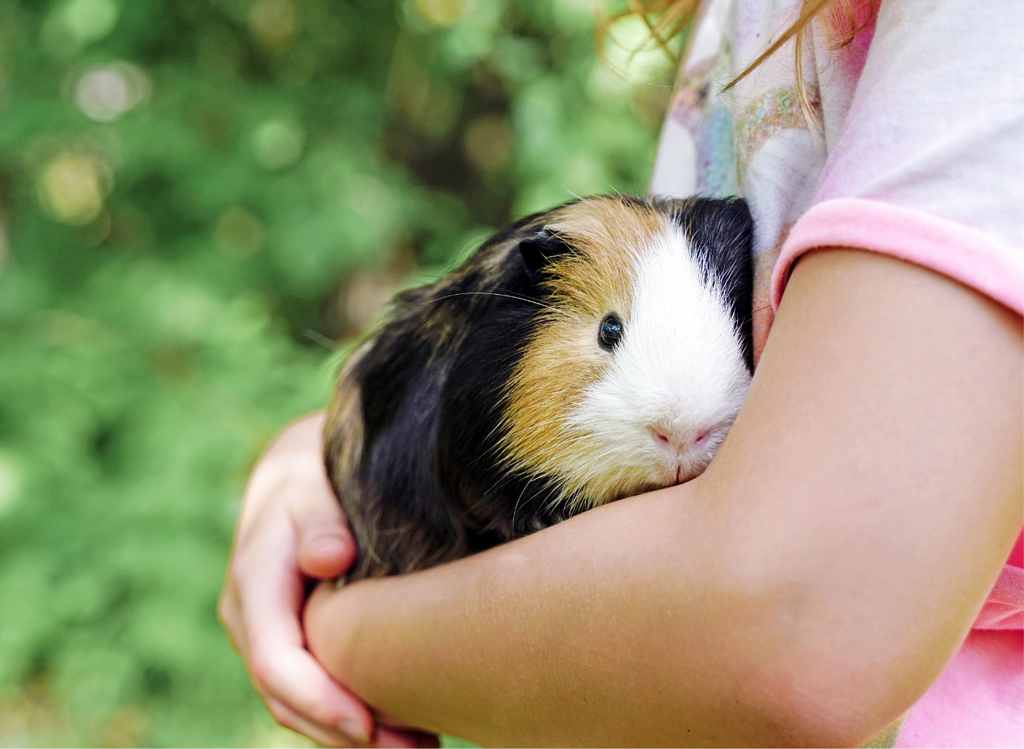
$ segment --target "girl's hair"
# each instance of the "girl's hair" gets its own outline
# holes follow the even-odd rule
[[[819,19],[827,38],[830,49],[837,50],[850,44],[859,32],[868,26],[875,16],[880,0],[803,0],[800,14],[796,21],[773,41],[761,54],[724,87],[724,91],[729,89],[748,75],[789,40],[794,39],[794,64],[796,81],[801,107],[812,129],[816,129],[817,119],[807,94],[802,74],[802,45],[810,26],[815,19]],[[627,8],[611,15],[598,24],[597,39],[599,49],[608,35],[611,25],[624,17],[638,16],[645,22],[656,45],[675,60],[676,56],[670,49],[671,40],[683,33],[693,20],[701,0],[627,0]]]

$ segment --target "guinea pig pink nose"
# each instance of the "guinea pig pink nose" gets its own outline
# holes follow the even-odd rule
[[[689,446],[689,441],[680,437],[671,431],[660,427],[652,426],[650,429],[655,442],[664,449],[677,452]]]
[[[675,452],[679,452],[684,449],[695,450],[702,448],[706,443],[709,437],[710,429],[705,429],[698,433],[691,443],[690,440],[679,437],[670,431],[657,427],[652,426],[650,429],[654,441],[663,448]]]

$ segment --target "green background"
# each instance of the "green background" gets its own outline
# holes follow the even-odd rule
[[[303,740],[272,724],[216,619],[215,608],[244,480],[265,443],[289,419],[324,405],[341,349],[376,320],[380,305],[397,286],[431,278],[508,220],[586,193],[644,191],[673,67],[660,53],[628,53],[647,37],[636,20],[618,24],[604,63],[595,52],[593,7],[589,0],[69,0],[0,3],[0,745],[290,745]]]

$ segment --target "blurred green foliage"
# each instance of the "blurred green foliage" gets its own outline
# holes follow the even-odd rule
[[[360,334],[396,285],[434,273],[513,217],[562,202],[575,193],[644,190],[670,73],[667,61],[609,51],[616,72],[596,59],[590,0],[112,0],[8,1],[0,1],[0,745],[241,745],[302,742],[271,724],[216,619],[215,606],[245,478],[263,445],[285,421],[325,404],[336,356],[331,341]]]

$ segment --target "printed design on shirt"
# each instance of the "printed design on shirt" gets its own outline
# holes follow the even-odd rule
[[[776,88],[758,97],[747,105],[737,120],[736,129],[736,149],[741,173],[745,171],[751,160],[763,144],[775,134],[785,129],[808,129],[807,120],[801,107],[798,93],[795,87]],[[820,117],[821,105],[820,95],[817,85],[808,83],[806,87],[810,107],[815,116]]]
[[[689,132],[694,145],[696,158],[696,189],[699,194],[717,197],[731,196],[738,194],[738,185],[734,144],[734,121],[732,113],[720,95],[715,81],[728,79],[730,61],[728,48],[722,48],[717,56],[681,71],[671,109],[671,117]]]

